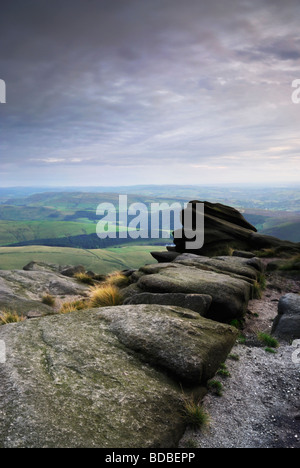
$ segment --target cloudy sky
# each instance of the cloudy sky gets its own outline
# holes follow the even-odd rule
[[[168,184],[261,183],[272,184],[299,182],[300,166],[300,105],[292,102],[292,81],[300,78],[300,0],[27,0],[0,0],[0,79],[6,80],[7,104],[0,104],[0,186],[22,185],[26,186]]]

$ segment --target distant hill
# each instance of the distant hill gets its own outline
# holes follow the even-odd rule
[[[166,202],[170,204],[180,202],[182,206],[185,202],[194,199],[225,203],[242,211],[246,219],[257,228],[259,232],[295,242],[300,242],[300,190],[296,187],[266,188],[244,187],[166,186],[145,186],[141,185],[132,187],[102,187],[77,189],[68,187],[59,192],[52,189],[32,188],[0,188],[0,246],[16,245],[23,246],[35,244],[40,245],[92,249],[111,247],[120,243],[109,240],[103,243],[96,235],[96,225],[99,220],[96,210],[99,204],[105,202],[112,203],[118,210],[119,194],[128,194],[128,204],[136,202],[148,204]],[[135,243],[130,238],[129,243]]]
[[[153,246],[138,245],[107,249],[91,250],[56,247],[34,246],[23,247],[0,247],[0,270],[22,269],[27,264],[32,261],[41,262],[48,262],[60,265],[83,265],[87,270],[91,270],[99,274],[107,274],[112,272],[130,268],[138,268],[142,265],[148,263],[153,263],[153,259],[149,253],[153,250]]]

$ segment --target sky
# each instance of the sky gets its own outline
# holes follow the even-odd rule
[[[299,183],[300,165],[300,105],[292,102],[292,82],[300,77],[300,0],[75,0],[0,0],[0,78],[6,82],[6,104],[0,104],[0,186],[106,186],[148,184],[257,184],[274,185]]]

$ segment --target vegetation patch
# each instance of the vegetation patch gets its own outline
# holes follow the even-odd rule
[[[55,297],[51,296],[53,295],[47,294],[42,297],[42,303],[51,307],[54,307],[56,301]]]
[[[260,332],[259,334],[258,332],[257,338],[269,348],[278,348],[279,346],[279,342],[273,337],[266,333]]]
[[[300,255],[297,255],[288,260],[283,262],[279,267],[278,269],[282,271],[296,271],[300,270]]]
[[[0,312],[0,325],[5,325],[5,324],[21,322],[27,319],[26,318],[26,317],[18,315],[17,312],[4,310]]]
[[[88,304],[84,301],[83,300],[79,300],[77,301],[65,302],[61,307],[60,311],[58,312],[61,314],[65,314],[74,312],[78,310],[82,310],[88,308]]]
[[[75,278],[80,282],[84,284],[87,284],[92,286],[94,285],[94,281],[93,278],[86,273],[78,273],[74,275],[74,279]]]
[[[225,363],[222,363],[220,366],[219,370],[217,371],[217,375],[219,375],[223,377],[230,377],[231,375]]]
[[[217,380],[212,380],[208,382],[208,386],[209,390],[210,390],[217,396],[221,397],[223,394],[223,386],[221,382]]]
[[[90,292],[90,305],[92,308],[103,307],[115,306],[122,305],[123,301],[123,297],[121,292],[119,288],[113,285],[107,284],[102,285],[104,286],[97,286],[92,288]]]
[[[194,429],[203,429],[208,425],[209,421],[209,417],[208,413],[204,410],[202,406],[199,402],[195,401],[194,397],[185,398],[184,405],[184,417],[186,424]]]
[[[129,285],[130,281],[130,279],[126,276],[120,272],[113,272],[107,276],[106,282],[108,285],[115,286],[119,288],[123,288]]]

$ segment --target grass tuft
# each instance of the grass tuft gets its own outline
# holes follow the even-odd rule
[[[239,361],[240,359],[239,355],[235,354],[231,353],[233,354],[229,354],[228,358],[234,361]]]
[[[92,277],[85,273],[78,273],[74,275],[74,278],[78,280],[80,282],[84,284],[87,284],[92,286],[94,285],[94,281]]]
[[[123,297],[121,292],[116,286],[108,284],[104,284],[103,286],[91,288],[90,295],[90,305],[92,308],[103,307],[115,306],[122,305],[123,301]]]
[[[61,314],[65,314],[74,312],[78,310],[82,310],[87,308],[87,303],[82,300],[77,300],[79,301],[75,301],[67,302],[63,303],[59,312]]]
[[[262,297],[262,288],[259,282],[257,281],[255,281],[252,286],[252,299],[261,299]]]
[[[191,427],[195,429],[201,429],[207,426],[209,422],[209,416],[207,412],[203,408],[200,403],[195,401],[194,397],[185,398],[184,405],[184,416],[186,424]]]
[[[266,346],[265,351],[272,354],[276,354],[278,352],[273,348],[267,347]]]
[[[0,312],[0,325],[5,325],[5,324],[21,322],[27,319],[22,315],[23,316],[19,316],[16,312],[3,310],[3,311]]]
[[[107,276],[105,283],[107,283],[106,284],[120,288],[123,288],[129,285],[130,281],[130,279],[126,276],[120,272],[114,272]]]
[[[43,296],[42,301],[43,304],[53,307],[55,304],[55,297],[51,296],[53,295],[47,294]]]
[[[222,363],[220,366],[219,370],[217,371],[217,375],[219,375],[223,377],[231,377],[231,375],[225,363]]]
[[[279,346],[279,342],[273,337],[266,333],[261,332],[257,334],[258,339],[263,343],[269,348],[278,348]]]
[[[221,382],[217,380],[212,380],[208,382],[208,388],[214,392],[215,394],[216,395],[220,397],[223,395],[223,386]]]

